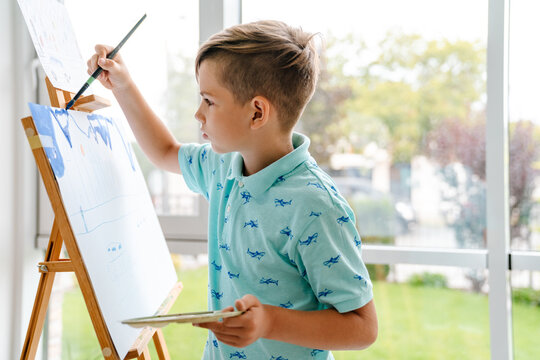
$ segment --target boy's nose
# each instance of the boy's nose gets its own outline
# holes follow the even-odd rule
[[[204,123],[204,117],[200,110],[200,108],[196,111],[195,115],[195,119],[201,123],[201,124]]]

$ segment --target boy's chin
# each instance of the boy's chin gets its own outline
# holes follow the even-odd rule
[[[217,145],[213,142],[211,142],[211,145],[212,149],[215,153],[222,154],[228,153],[233,151],[234,150],[229,150],[222,147],[218,145]]]

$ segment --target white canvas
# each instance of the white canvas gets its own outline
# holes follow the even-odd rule
[[[19,5],[26,23],[37,54],[45,72],[51,82],[56,88],[76,93],[88,79],[86,62],[82,57],[68,13],[64,5],[56,0],[18,0]],[[86,95],[91,94],[91,90],[87,88]]]
[[[95,291],[97,299],[118,354],[123,358],[141,331],[119,323],[124,319],[153,315],[176,283],[177,279],[170,255],[143,177],[131,146],[118,122],[109,117],[30,104],[30,108],[39,136],[57,180],[67,214]]]

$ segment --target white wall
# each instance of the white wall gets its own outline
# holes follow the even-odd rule
[[[3,74],[0,83],[0,108],[4,109],[4,116],[0,119],[2,127],[0,134],[0,164],[2,164],[2,176],[0,176],[0,281],[0,319],[9,320],[0,322],[0,334],[10,334],[11,326],[13,279],[14,227],[12,225],[14,221],[13,207],[14,199],[14,177],[7,175],[12,172],[14,161],[13,154],[13,132],[14,124],[10,120],[14,118],[14,113],[12,103],[11,87],[12,83],[10,77],[12,66],[12,58],[8,56],[0,56],[0,74]],[[10,12],[11,3],[5,0],[0,2],[0,47],[4,49],[11,49],[11,23]],[[10,347],[10,337],[0,336],[0,358],[8,358]]]
[[[36,230],[36,172],[32,157],[19,120],[28,114],[26,102],[33,101],[31,61],[33,57],[32,46],[16,1],[12,0],[0,0],[0,45],[3,55],[0,59],[0,108],[3,109],[0,119],[0,162],[1,166],[0,187],[0,320],[0,359],[14,359],[19,358],[22,345],[31,312],[39,275],[35,266],[43,257],[42,251],[36,250],[34,246]],[[39,352],[37,358],[41,358]]]

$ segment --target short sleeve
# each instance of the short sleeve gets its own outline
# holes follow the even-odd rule
[[[333,307],[341,313],[348,312],[363,307],[373,298],[372,285],[365,265],[361,256],[361,240],[356,228],[354,216],[349,206],[345,203],[340,203],[335,206],[327,207],[305,227],[296,243],[298,263],[301,267],[300,271],[304,273],[315,295],[321,303]]]
[[[178,159],[183,177],[186,183],[191,190],[204,196],[208,199],[209,197],[209,183],[213,159],[216,155],[211,149],[211,144],[183,144],[180,148],[178,155]]]

